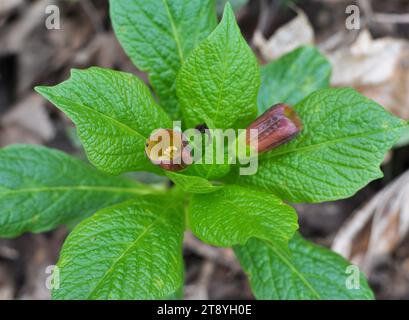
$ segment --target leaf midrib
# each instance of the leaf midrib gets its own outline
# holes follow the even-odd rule
[[[223,65],[222,73],[221,88],[219,88],[219,89],[216,108],[215,107],[214,125],[217,129],[217,124],[219,116],[220,108],[222,99],[222,95],[225,89],[226,84],[227,62],[227,54],[223,54],[222,61],[222,67]],[[226,25],[225,27],[227,31],[225,35],[226,35],[226,44],[228,44],[229,44],[229,36],[230,34],[228,33],[229,29],[229,22],[227,18],[226,21]],[[216,34],[217,30],[214,30],[216,31],[212,34]],[[228,46],[226,45],[225,50]]]
[[[88,295],[87,299],[90,299],[95,292],[100,286],[107,277],[107,276],[113,272],[114,268],[128,253],[129,252],[144,238],[153,227],[157,223],[162,220],[162,216],[158,216],[152,223],[148,225],[145,229],[135,240],[131,242],[129,246],[127,246],[125,250],[121,253],[117,259],[115,259],[109,268],[99,280],[95,286],[91,289]]]
[[[127,254],[130,251],[138,244],[141,239],[143,239],[153,227],[156,224],[162,221],[163,223],[164,216],[168,214],[169,214],[168,209],[169,209],[176,205],[173,201],[170,204],[164,207],[163,214],[158,216],[157,217],[152,223],[148,225],[142,233],[133,241],[127,247],[119,257],[113,261],[112,265],[109,268],[100,279],[97,283],[90,291],[87,299],[90,299],[95,291],[96,291],[106,278],[109,274],[113,272],[114,268]],[[147,209],[145,210],[149,211],[153,216],[154,214],[151,210]]]
[[[10,194],[30,193],[53,192],[81,191],[104,192],[120,193],[143,194],[150,194],[155,192],[159,192],[159,190],[149,189],[150,188],[142,189],[134,188],[118,187],[98,186],[94,186],[83,185],[79,186],[59,186],[43,187],[39,187],[16,189],[10,189],[0,190],[0,196]]]
[[[241,212],[241,215],[239,216],[243,217],[244,216],[249,217],[249,215],[247,211],[245,211],[242,207],[230,200],[229,199],[225,199],[225,202],[228,203],[233,206],[236,210],[237,211]],[[289,237],[276,225],[275,224],[272,228],[274,231],[274,233],[287,241],[288,241]],[[244,244],[247,240],[253,236],[257,236],[255,235],[247,235],[242,244]],[[266,241],[267,241],[276,240],[274,239],[267,239],[263,237]]]
[[[181,65],[182,65],[184,61],[184,57],[183,52],[181,46],[181,42],[179,38],[179,35],[177,31],[175,23],[168,4],[167,0],[162,0],[163,4],[165,7],[167,14],[169,20],[171,25],[172,31],[177,49],[178,50],[178,54],[180,61]]]
[[[270,241],[265,241],[265,242],[282,262],[288,266],[288,267],[304,284],[316,297],[317,299],[322,300],[322,298],[314,288],[310,282],[304,277],[300,271],[298,271],[297,267],[282,254],[280,252]]]

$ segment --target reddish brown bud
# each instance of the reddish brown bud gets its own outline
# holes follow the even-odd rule
[[[146,142],[145,153],[153,164],[158,165],[164,169],[170,171],[180,171],[193,162],[192,151],[186,138],[181,132],[168,129],[156,129],[151,135]]]
[[[247,132],[246,141],[249,146],[250,144],[250,129],[254,129],[258,130],[257,142],[258,144],[258,153],[266,152],[291,140],[302,130],[302,125],[301,121],[294,110],[290,106],[280,103],[271,107],[264,113],[255,120],[252,124],[247,127]]]

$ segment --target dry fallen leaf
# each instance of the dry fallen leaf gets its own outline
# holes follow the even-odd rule
[[[409,233],[409,171],[407,171],[377,194],[361,209],[352,214],[352,218],[343,225],[335,237],[333,242],[332,249],[363,268],[369,275],[377,261],[391,254]]]
[[[297,17],[282,26],[267,40],[264,37],[260,30],[255,31],[253,39],[254,46],[258,49],[265,60],[268,61],[275,59],[295,49],[299,46],[313,44],[314,42],[314,31],[307,17],[303,11],[298,9],[297,12]]]
[[[405,40],[390,38],[373,39],[368,30],[364,30],[350,47],[344,47],[333,52],[325,52],[327,58],[331,61],[333,68],[331,83],[334,86],[351,86],[355,88],[364,95],[378,103],[394,114],[404,119],[409,119],[409,42]]]
[[[10,270],[4,265],[0,264],[0,300],[9,300],[14,298],[14,292],[15,290],[13,280],[10,276],[9,278]]]
[[[374,85],[382,83],[388,80],[392,77],[399,62],[403,41],[391,38],[372,39],[372,37],[368,30],[363,30],[353,44],[349,47],[345,47],[327,55],[333,66],[333,71],[331,80],[331,84],[335,86],[343,86]]]
[[[401,53],[398,62],[392,75],[387,81],[377,85],[357,86],[357,90],[366,96],[374,100],[383,106],[392,113],[404,119],[409,119],[409,42],[403,43]]]
[[[55,135],[55,129],[45,109],[43,98],[35,93],[32,93],[10,108],[8,113],[1,117],[0,122],[1,128],[0,141],[0,145],[7,145],[13,143],[43,143],[52,139]]]
[[[54,0],[39,0],[24,6],[19,15],[19,19],[14,20],[0,29],[0,53],[10,53],[18,55],[17,84],[17,95],[23,95],[35,85],[49,80],[47,76],[68,65],[69,67],[72,58],[79,50],[82,46],[86,45],[94,34],[92,24],[89,19],[85,19],[80,15],[69,17],[67,12],[70,4],[64,2],[60,4],[61,16],[61,30],[46,29],[44,24],[46,16],[44,9],[49,5],[54,4]]]
[[[0,17],[5,16],[10,13],[10,12],[23,4],[23,0],[2,0],[0,3]]]

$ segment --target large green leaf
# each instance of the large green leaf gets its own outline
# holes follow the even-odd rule
[[[135,76],[127,73],[100,68],[93,67],[86,70],[72,70],[72,74],[70,79],[54,87],[36,87],[36,90],[62,110],[76,125],[78,134],[82,141],[88,157],[93,164],[100,169],[113,174],[129,171],[145,170],[160,172],[158,168],[152,165],[147,158],[144,151],[146,140],[156,128],[171,128],[171,122],[167,115],[154,101],[147,86]]]
[[[124,0],[110,0],[110,14],[114,30],[122,46],[137,67],[149,73],[150,80],[163,106],[174,119],[180,119],[180,112],[176,95],[175,82],[178,71],[190,53],[216,26],[216,16],[214,0]]]
[[[319,202],[339,199],[351,196],[372,180],[382,177],[382,173],[379,166],[383,159],[386,152],[400,136],[405,127],[405,122],[393,116],[376,103],[366,98],[350,88],[342,89],[322,89],[313,93],[294,106],[303,123],[304,128],[300,135],[291,142],[260,156],[258,169],[257,173],[251,176],[237,176],[238,183],[249,184],[272,192],[285,200],[293,202]]]
[[[200,124],[206,123],[209,128],[235,128],[247,125],[250,120],[256,115],[257,111],[256,101],[260,80],[258,62],[242,36],[236,22],[231,6],[227,4],[225,8],[223,17],[220,23],[210,36],[195,49],[181,69],[177,81],[177,91],[186,123],[188,127],[195,127]]]
[[[296,104],[309,94],[319,89],[328,87],[331,73],[331,66],[324,56],[314,47],[301,47],[262,67],[261,70],[261,84],[258,96],[258,107],[261,114],[271,106],[280,102],[292,105]]]
[[[229,185],[217,191],[207,194],[196,194],[192,196],[188,209],[188,216],[189,226],[194,234],[203,241],[218,246],[230,246],[236,244],[244,244],[251,237],[256,237],[268,240],[280,246],[285,247],[287,242],[298,228],[296,211],[293,208],[285,204],[279,199],[273,195],[237,186]]]
[[[172,182],[176,185],[181,187],[185,192],[192,193],[209,193],[217,190],[222,187],[214,185],[206,179],[198,176],[191,176],[180,173],[173,172],[167,171],[166,174]]]
[[[337,254],[329,250],[311,243],[296,235],[289,243],[290,258],[282,250],[273,244],[254,238],[250,239],[244,246],[235,246],[235,252],[243,268],[248,275],[253,292],[257,299],[299,300],[304,299],[373,299],[373,294],[366,281],[364,275],[347,261]]]
[[[171,199],[164,199],[157,196],[145,196],[136,200],[132,200],[100,211],[78,225],[68,237],[63,247],[58,265],[60,276],[60,287],[52,292],[53,299],[158,299],[171,295],[183,285],[182,245],[184,226],[183,209],[178,201]]]
[[[117,203],[144,193],[153,192],[148,187],[144,187],[131,181],[116,177],[111,177],[99,172],[90,166],[61,152],[43,147],[24,145],[16,145],[0,149],[0,237],[13,237],[27,231],[34,232],[47,231],[59,225],[74,222],[86,217],[103,207]]]

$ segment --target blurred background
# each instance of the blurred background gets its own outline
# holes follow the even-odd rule
[[[0,147],[15,143],[43,144],[85,158],[71,122],[59,111],[34,92],[32,87],[39,84],[52,85],[67,79],[71,68],[84,68],[94,65],[131,72],[146,80],[146,75],[136,69],[126,56],[115,38],[109,21],[107,0],[54,1],[48,0],[0,0]],[[262,64],[271,61],[301,45],[315,44],[333,64],[332,86],[351,86],[378,102],[399,117],[409,120],[409,0],[383,0],[231,0],[241,29]],[[296,205],[300,220],[301,233],[307,238],[335,250],[358,265],[365,272],[378,299],[409,299],[409,131],[385,157],[383,165],[384,178],[373,182],[350,199],[313,205]],[[41,234],[26,234],[15,239],[0,239],[0,299],[48,299],[50,294],[45,285],[47,267],[57,261],[60,248],[67,234],[65,227],[54,231]],[[211,247],[200,242],[189,233],[185,239],[186,278],[185,299],[253,299],[246,279],[231,250]],[[58,4],[61,19],[59,30],[48,30],[45,25],[47,5]],[[360,13],[360,29],[346,29],[347,5],[358,5]],[[219,15],[225,1],[217,0]]]

